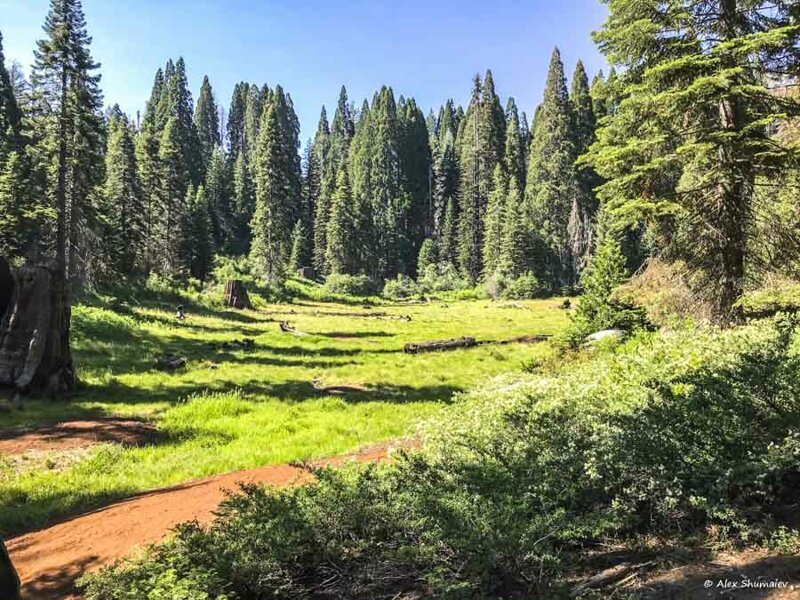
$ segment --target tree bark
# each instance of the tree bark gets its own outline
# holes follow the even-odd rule
[[[71,354],[69,330],[70,322],[70,308],[67,296],[67,288],[62,269],[56,260],[42,265],[25,265],[15,273],[13,290],[10,303],[0,324],[0,386],[14,389],[17,393],[25,395],[33,394],[57,397],[73,389],[77,382]]]
[[[225,296],[225,300],[226,306],[237,309],[248,309],[252,308],[246,289],[242,281],[240,280],[231,280],[226,283]]]
[[[20,593],[20,581],[17,573],[12,563],[5,546],[2,540],[0,540],[0,597],[4,600],[18,600],[21,598]]]

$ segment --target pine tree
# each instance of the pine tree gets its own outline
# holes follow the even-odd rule
[[[138,178],[132,125],[116,104],[112,109],[108,124],[108,138],[105,158],[106,168],[106,177],[103,190],[104,213],[106,225],[104,244],[109,260],[112,273],[131,275],[142,266],[141,252],[145,235],[144,222],[145,212]]]
[[[529,258],[531,253],[529,223],[526,221],[522,189],[518,187],[515,178],[510,178],[506,199],[505,217],[500,255],[498,262],[498,271],[513,279],[517,278],[530,271],[530,262]]]
[[[559,49],[552,54],[543,100],[534,121],[525,195],[526,204],[533,231],[541,238],[542,243],[534,258],[537,278],[544,284],[555,290],[563,286],[570,286],[576,283],[568,231],[569,219],[576,187],[574,162],[577,158],[576,146],[574,138],[574,120]]]
[[[165,105],[167,119],[173,118],[176,138],[178,143],[184,170],[184,178],[187,184],[191,183],[197,185],[202,181],[203,171],[201,148],[197,131],[194,125],[192,96],[188,88],[185,61],[180,56],[174,67],[174,72],[166,81],[166,89],[162,97],[162,104]]]
[[[321,113],[315,137],[312,145],[307,174],[307,192],[314,206],[313,243],[313,266],[318,273],[323,275],[328,272],[326,260],[327,244],[326,237],[327,233],[330,196],[324,192],[323,188],[326,175],[330,140],[330,130],[325,107],[323,107]]]
[[[307,263],[308,249],[308,238],[306,228],[302,220],[297,220],[292,230],[291,243],[291,249],[288,267],[290,272],[295,272]]]
[[[356,272],[357,246],[356,238],[358,234],[357,217],[354,210],[355,206],[352,194],[347,163],[343,163],[339,170],[335,192],[331,198],[330,213],[328,221],[326,261],[331,273],[341,273],[352,274]]]
[[[158,160],[159,202],[160,214],[155,226],[154,237],[154,245],[157,250],[154,267],[157,272],[168,277],[174,277],[180,274],[182,265],[180,259],[181,249],[180,229],[187,211],[187,199],[194,196],[189,192],[193,185],[188,181],[181,144],[180,126],[176,117],[170,117],[160,138]]]
[[[223,150],[220,146],[216,146],[210,156],[205,178],[204,191],[207,197],[211,222],[214,247],[225,252],[231,252],[234,248],[234,240],[236,232],[233,201],[233,192],[231,188],[231,175],[228,161]]]
[[[516,104],[512,96],[508,101],[506,111],[506,134],[504,154],[504,163],[505,171],[509,178],[514,178],[516,184],[520,189],[524,189],[525,183],[525,149],[518,111]]]
[[[675,4],[652,1],[610,0],[610,15],[596,39],[612,63],[623,66],[622,95],[612,119],[600,130],[592,161],[599,174],[608,180],[598,194],[612,212],[628,216],[628,222],[654,221],[652,217],[678,213],[675,252],[695,270],[703,283],[698,289],[709,297],[721,322],[737,316],[734,304],[743,291],[747,256],[747,234],[753,219],[752,201],[757,177],[771,178],[797,160],[794,151],[769,135],[769,125],[800,112],[800,106],[795,100],[772,93],[768,86],[796,66],[800,30],[797,26],[797,3],[791,0],[752,1],[720,0],[710,10],[708,1],[692,0]],[[681,179],[671,190],[664,185],[664,177],[674,171],[681,173]]]
[[[255,210],[255,185],[244,152],[240,152],[236,157],[233,167],[232,201],[234,230],[234,246],[233,250],[235,254],[245,254],[249,252],[251,243],[251,231],[250,226]]]
[[[495,168],[493,176],[494,181],[492,192],[490,193],[484,225],[483,245],[483,262],[484,276],[487,280],[496,272],[500,264],[504,226],[507,218],[506,207],[509,179],[515,179],[509,177],[502,165],[498,164]]]
[[[230,155],[235,159],[245,152],[244,132],[245,114],[250,85],[245,82],[240,82],[235,85],[228,114],[227,129],[227,138]]]
[[[594,221],[597,208],[597,203],[593,190],[600,182],[592,169],[584,165],[576,170],[576,186],[571,208],[568,226],[568,232],[574,272],[578,274],[582,271],[592,251]],[[573,109],[575,150],[578,156],[583,155],[595,140],[596,120],[587,76],[582,62],[578,61],[573,77],[570,97]]]
[[[5,156],[5,160],[0,165],[0,256],[15,262],[25,257],[36,233],[35,221],[31,212],[31,203],[23,163],[23,159],[17,151],[11,151]]]
[[[263,113],[253,166],[256,194],[256,207],[251,226],[253,238],[251,257],[259,273],[270,283],[277,283],[283,280],[291,249],[291,225],[296,216],[300,200],[300,183],[299,160],[297,153],[297,132],[282,88],[277,86]]]
[[[12,80],[5,64],[2,41],[2,33],[0,33],[0,164],[4,163],[7,156],[10,152],[18,152],[22,150],[23,143],[22,136],[22,112],[18,104]]]
[[[99,66],[92,58],[89,50],[90,40],[80,0],[51,0],[50,9],[44,24],[45,38],[37,42],[31,85],[38,100],[38,118],[34,126],[40,131],[45,163],[38,166],[50,173],[49,164],[55,167],[46,184],[46,192],[53,201],[57,215],[56,228],[55,257],[65,281],[87,276],[82,266],[89,264],[88,245],[93,238],[86,230],[88,216],[92,211],[91,194],[102,178],[102,95],[99,88],[99,75],[93,74]]]
[[[243,147],[247,161],[250,163],[254,160],[254,155],[257,147],[261,122],[267,99],[261,89],[256,85],[250,85],[245,100],[245,109],[243,125]]]
[[[201,281],[205,281],[211,271],[214,252],[212,234],[212,226],[210,217],[208,199],[205,192],[205,188],[201,185],[195,190],[194,186],[189,186],[184,204],[185,210],[182,216],[182,222],[180,236],[181,247],[180,251],[183,268],[193,277]]]
[[[194,116],[194,121],[200,148],[204,171],[207,167],[215,148],[221,144],[218,109],[214,100],[213,91],[207,75],[205,76],[200,91]]]
[[[474,281],[481,275],[483,268],[482,257],[484,222],[488,200],[494,184],[493,175],[495,167],[503,160],[505,145],[505,115],[495,91],[491,72],[487,71],[484,83],[476,76],[474,82],[472,98],[459,132],[459,165],[461,177],[458,235],[458,261],[463,275]]]

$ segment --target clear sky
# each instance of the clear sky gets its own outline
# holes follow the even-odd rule
[[[234,84],[239,80],[282,85],[292,96],[302,126],[301,141],[313,136],[322,104],[328,106],[330,118],[342,83],[357,106],[383,84],[392,85],[396,95],[414,96],[426,113],[450,97],[465,105],[469,99],[472,75],[491,68],[502,101],[513,95],[520,109],[531,115],[541,96],[552,47],[559,45],[569,77],[577,59],[583,59],[590,77],[605,64],[589,35],[603,23],[607,9],[597,0],[462,0],[458,1],[432,0],[83,0],[94,58],[102,64],[102,87],[107,105],[118,103],[130,115],[145,107],[156,69],[170,58],[185,57],[192,93],[196,99],[203,75],[208,73],[218,102],[227,110]],[[17,60],[27,69],[32,62],[35,41],[40,38],[49,0],[0,0],[0,23],[7,61]]]

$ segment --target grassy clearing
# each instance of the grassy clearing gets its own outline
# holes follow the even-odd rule
[[[567,321],[559,300],[506,303],[483,301],[444,301],[427,304],[384,304],[366,308],[346,297],[335,303],[309,299],[317,290],[309,289],[305,300],[284,304],[258,303],[259,310],[235,312],[192,303],[185,323],[174,319],[174,304],[163,302],[124,303],[100,300],[73,308],[75,356],[80,368],[81,390],[69,403],[29,402],[21,409],[0,415],[0,430],[28,428],[64,420],[117,416],[145,418],[155,423],[159,432],[155,443],[134,449],[108,443],[61,461],[57,455],[21,472],[0,456],[0,533],[5,535],[41,526],[46,522],[138,492],[223,472],[347,452],[372,443],[412,433],[415,425],[435,415],[453,396],[488,376],[514,369],[549,352],[548,345],[487,346],[447,353],[408,356],[399,351],[406,342],[470,335],[487,341],[535,333],[558,333]],[[168,375],[152,369],[154,359],[166,351],[189,358],[187,371]],[[254,338],[258,347],[253,352],[222,350],[220,344],[245,337]],[[321,394],[314,385],[353,385],[364,389],[341,396]],[[278,323],[285,319],[305,335],[292,335],[279,331]],[[411,316],[411,321],[370,318],[376,312]],[[366,316],[345,316],[340,313],[357,313]]]

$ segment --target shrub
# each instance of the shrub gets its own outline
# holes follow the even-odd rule
[[[426,238],[420,248],[417,265],[417,269],[418,273],[422,273],[431,266],[437,265],[437,251],[435,242],[431,238]]]
[[[327,293],[354,296],[368,296],[374,294],[379,290],[374,280],[365,275],[332,274],[327,276],[323,288]]]
[[[394,299],[404,299],[412,297],[418,294],[419,290],[416,283],[409,277],[403,274],[398,274],[396,278],[386,281],[382,292],[383,297]]]
[[[469,289],[470,283],[460,276],[455,267],[449,263],[439,263],[437,264],[429,264],[420,273],[418,277],[417,284],[421,290],[427,293],[445,292]]]
[[[515,279],[511,279],[507,284],[505,289],[502,293],[502,298],[508,300],[519,300],[532,299],[540,295],[542,291],[537,278],[529,272]]]
[[[399,457],[392,465],[318,470],[315,484],[280,491],[248,486],[222,504],[217,521],[205,532],[195,525],[180,528],[175,539],[144,558],[90,580],[87,598],[126,598],[126,588],[144,597],[171,597],[165,580],[213,595],[221,589],[236,598],[373,598],[400,595],[451,598],[508,598],[561,597],[564,593],[563,567],[583,547],[610,536],[699,532],[710,524],[738,539],[757,539],[785,550],[795,546],[794,532],[774,529],[777,505],[794,503],[800,478],[800,352],[800,342],[792,322],[776,320],[722,332],[695,330],[670,334],[640,333],[612,351],[596,354],[592,360],[568,364],[555,376],[508,374],[465,396],[425,429],[427,444],[422,452]]]

